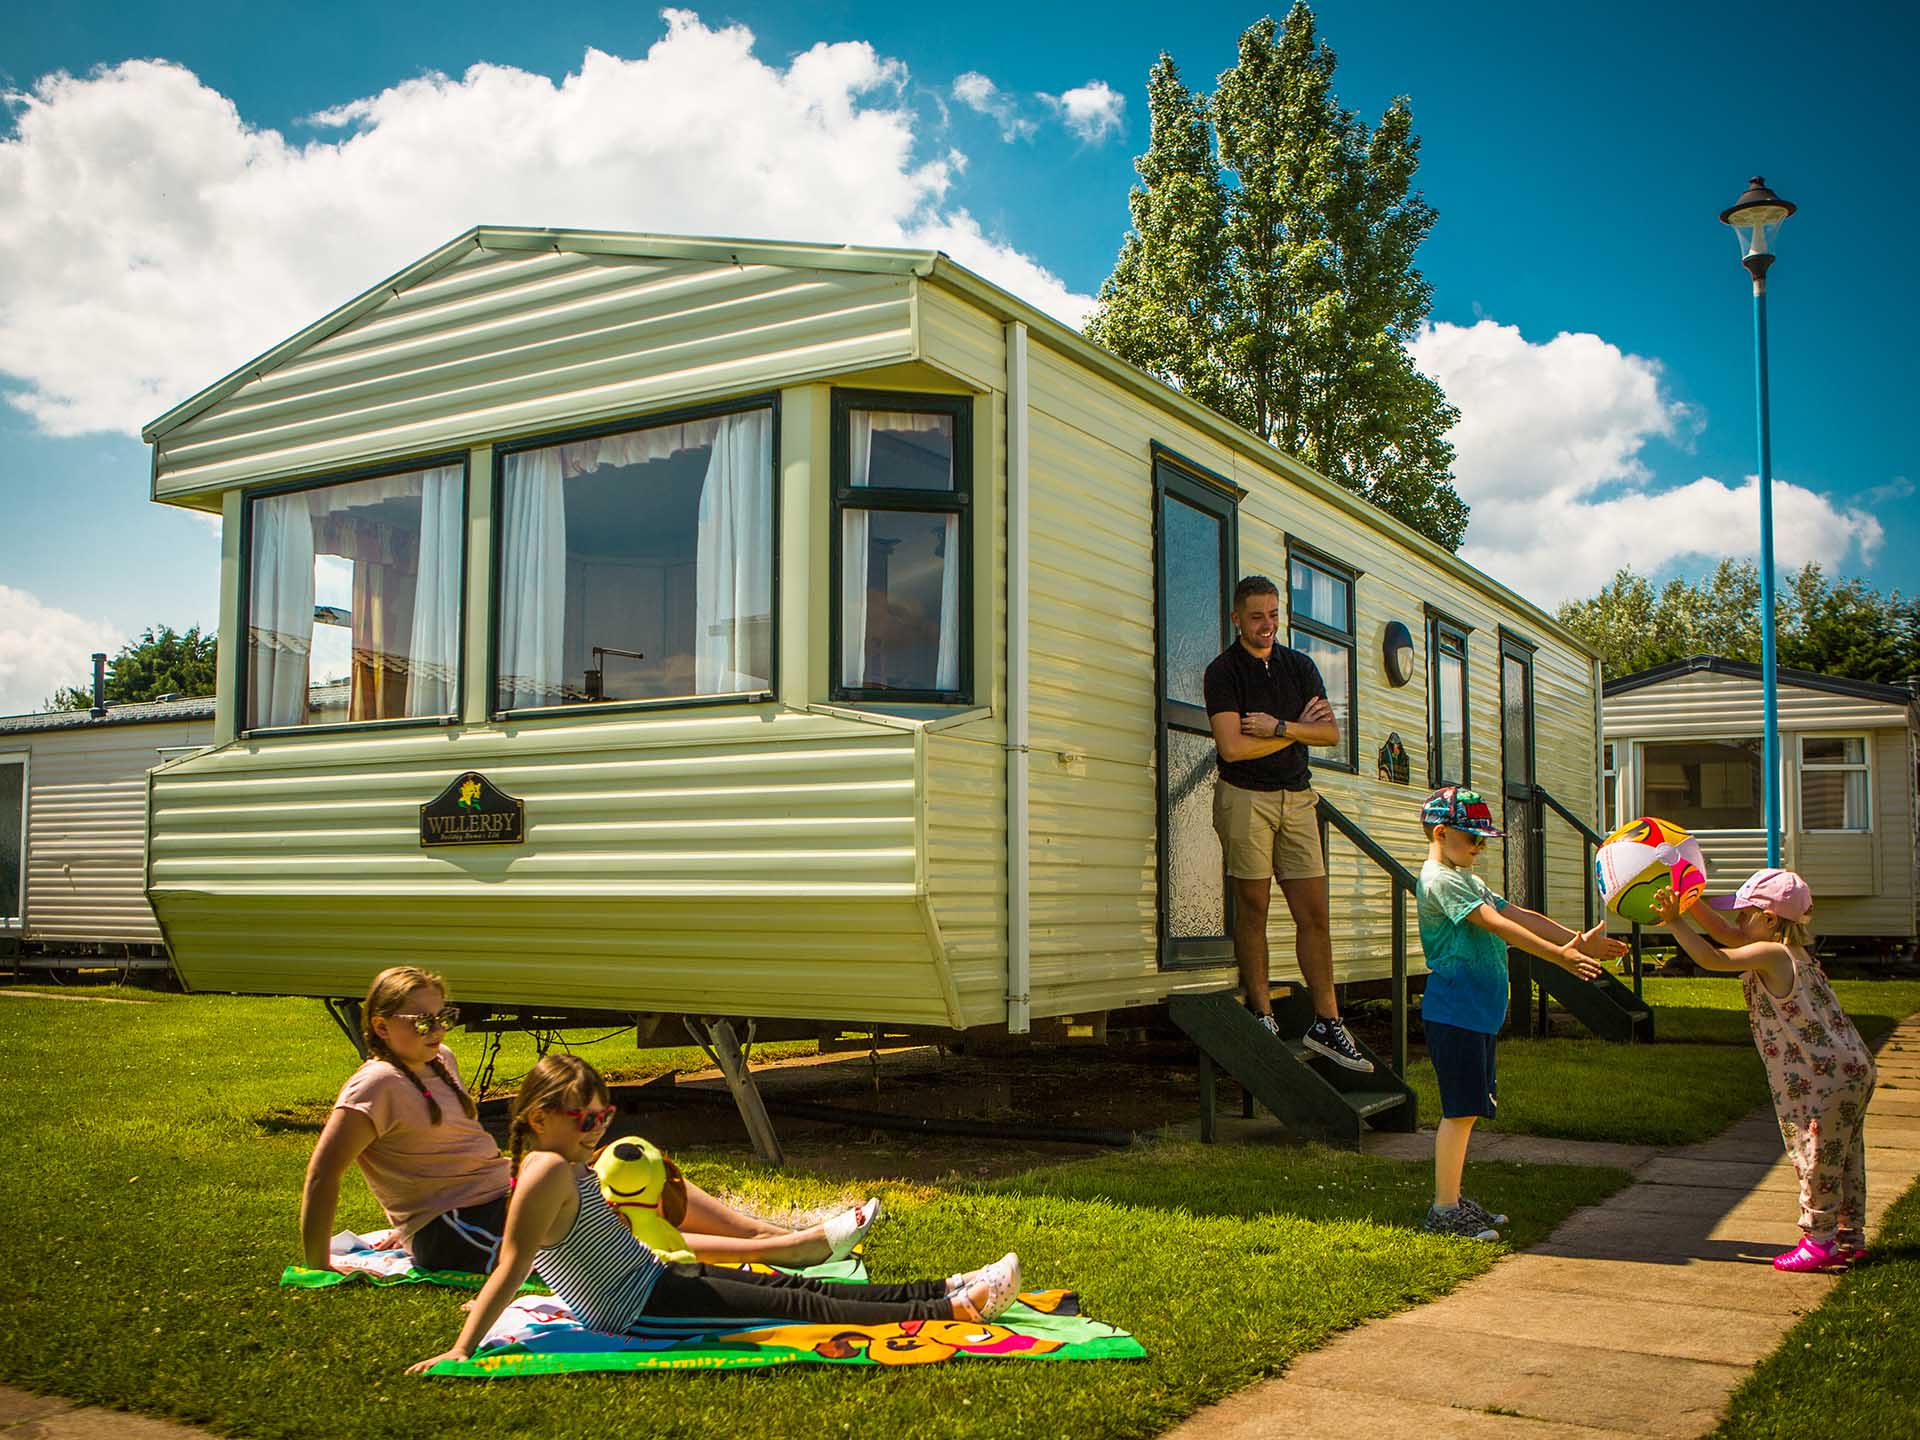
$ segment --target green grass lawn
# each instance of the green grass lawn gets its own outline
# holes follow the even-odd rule
[[[1137,1364],[954,1364],[917,1370],[553,1376],[485,1384],[404,1376],[404,1364],[442,1349],[458,1330],[462,1293],[421,1287],[279,1290],[274,1281],[297,1252],[297,1195],[313,1131],[353,1058],[315,1002],[165,996],[143,1007],[12,1000],[0,1004],[5,1115],[0,1151],[13,1217],[0,1234],[10,1298],[0,1313],[0,1382],[256,1436],[415,1436],[425,1427],[507,1436],[754,1434],[772,1437],[852,1433],[1154,1435],[1194,1408],[1268,1374],[1335,1331],[1434,1296],[1491,1266],[1498,1249],[1420,1235],[1428,1169],[1314,1148],[1152,1146],[947,1189],[882,1182],[893,1216],[874,1236],[869,1265],[879,1280],[943,1273],[1017,1247],[1031,1283],[1079,1288],[1089,1312],[1136,1332],[1151,1357]],[[1486,1201],[1513,1214],[1522,1245],[1626,1181],[1621,1171],[1477,1165],[1468,1179]],[[681,1151],[696,1179],[772,1213],[825,1205],[869,1188],[835,1172],[767,1171],[739,1153]],[[612,1043],[587,1052],[617,1075],[655,1073],[672,1061]],[[356,1174],[344,1190],[340,1224],[371,1228],[381,1221]],[[502,1073],[523,1069],[531,1048],[514,1040]],[[480,1042],[457,1034],[454,1046],[469,1067]]]
[[[1817,1436],[1832,1440],[1920,1435],[1920,1371],[1913,1362],[1920,1349],[1920,1185],[1914,1186],[1888,1210],[1869,1259],[1851,1268],[1822,1305],[1789,1331],[1778,1348],[1735,1393],[1715,1440],[1796,1440]]]
[[[1708,1139],[1739,1117],[1769,1102],[1764,1070],[1752,1043],[1738,977],[1716,978],[1650,978],[1644,981],[1644,997],[1656,1008],[1656,1045],[1620,1046],[1582,1037],[1565,1028],[1553,1039],[1503,1039],[1499,1048],[1500,1115],[1493,1129],[1561,1138],[1674,1146]],[[1835,993],[1870,1044],[1879,1041],[1902,1019],[1920,1009],[1920,981],[1842,979],[1834,982]],[[1429,1125],[1441,1114],[1431,1063],[1419,1057],[1409,1065],[1409,1079],[1419,1093],[1422,1122]]]

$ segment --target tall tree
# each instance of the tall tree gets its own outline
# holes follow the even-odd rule
[[[1150,138],[1129,203],[1132,226],[1086,330],[1089,336],[1277,445],[1452,550],[1464,539],[1469,510],[1452,485],[1453,450],[1445,435],[1458,417],[1436,382],[1416,369],[1405,347],[1428,313],[1432,290],[1413,262],[1437,216],[1413,185],[1420,146],[1406,97],[1396,99],[1373,128],[1340,105],[1333,89],[1336,55],[1317,33],[1314,12],[1301,0],[1280,26],[1265,18],[1242,33],[1236,65],[1221,74],[1211,98],[1186,87],[1170,55],[1162,54],[1149,79]]]
[[[108,663],[104,697],[110,703],[133,703],[171,694],[183,697],[207,696],[216,692],[217,644],[214,634],[203,635],[197,625],[182,633],[163,626],[146,630],[139,639],[123,647]],[[47,709],[88,709],[93,703],[90,680],[84,684],[60,689],[47,703]]]

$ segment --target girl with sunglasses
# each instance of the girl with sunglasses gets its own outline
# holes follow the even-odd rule
[[[1010,1254],[984,1269],[939,1279],[888,1285],[835,1284],[787,1274],[762,1275],[693,1263],[665,1263],[635,1237],[601,1192],[590,1163],[612,1109],[604,1080],[590,1064],[574,1055],[548,1054],[529,1071],[516,1096],[509,1144],[515,1178],[498,1265],[474,1302],[454,1347],[408,1368],[421,1372],[445,1360],[468,1360],[534,1268],[581,1323],[604,1334],[683,1335],[690,1327],[721,1331],[755,1324],[879,1325],[921,1320],[990,1321],[1015,1301],[1020,1280],[1017,1256]]]
[[[311,1158],[303,1191],[300,1221],[305,1264],[312,1269],[336,1268],[329,1252],[343,1176],[356,1163],[393,1227],[382,1248],[407,1248],[419,1269],[484,1273],[494,1266],[506,1224],[511,1165],[477,1118],[474,1101],[461,1084],[453,1052],[442,1043],[446,1030],[459,1021],[441,977],[416,966],[391,967],[373,978],[361,1010],[361,1032],[369,1057],[344,1084]],[[875,1199],[804,1230],[786,1231],[739,1213],[687,1180],[682,1235],[695,1255],[720,1262],[805,1265],[849,1255],[879,1214]]]

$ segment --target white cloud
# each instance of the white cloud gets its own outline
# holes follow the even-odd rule
[[[1119,131],[1123,117],[1125,101],[1122,94],[1113,90],[1103,80],[1092,80],[1085,85],[1071,89],[1058,96],[1042,94],[1040,98],[1053,107],[1065,126],[1084,142],[1095,145]]]
[[[0,714],[32,713],[63,686],[87,687],[91,682],[90,655],[95,652],[116,653],[129,637],[106,621],[92,620],[47,605],[28,591],[0,584]]]
[[[1659,362],[1624,352],[1593,334],[1563,333],[1544,343],[1529,342],[1518,329],[1483,318],[1473,325],[1430,324],[1410,346],[1415,363],[1438,380],[1462,415],[1454,430],[1456,485],[1474,509],[1462,556],[1545,607],[1594,592],[1623,565],[1647,574],[1728,557],[1755,558],[1758,550],[1757,483],[1751,475],[1734,484],[1711,476],[1660,489],[1643,455],[1652,440],[1686,446],[1697,433],[1701,419],[1666,391]],[[1884,536],[1874,516],[1776,476],[1774,495],[1776,563],[1787,568],[1818,560],[1832,568],[1853,555],[1870,562]]]
[[[77,77],[56,73],[7,98],[16,125],[0,142],[0,368],[23,383],[9,398],[50,434],[129,431],[476,222],[900,244],[942,234],[1026,298],[1077,319],[1089,304],[1028,258],[986,239],[965,210],[946,206],[954,159],[920,159],[904,67],[863,43],[818,44],[779,68],[759,60],[745,26],[708,27],[689,12],[668,10],[665,35],[637,60],[589,50],[576,71],[558,80],[506,66],[478,64],[457,79],[433,74],[333,106],[314,118],[317,136],[302,143],[248,124],[231,101],[176,64],[136,60]]]
[[[989,77],[977,71],[968,71],[958,77],[952,87],[952,97],[975,111],[993,119],[1000,125],[1002,141],[1010,142],[1031,137],[1038,129],[1037,121],[1020,116],[1016,97],[999,89]]]
[[[1096,304],[1095,297],[1071,290],[1058,276],[1025,254],[986,235],[972,216],[964,212],[916,229],[907,237],[913,244],[943,251],[962,265],[1072,327],[1081,329]]]

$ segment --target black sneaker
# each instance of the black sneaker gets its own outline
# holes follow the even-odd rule
[[[1495,1228],[1507,1225],[1510,1218],[1504,1214],[1492,1212],[1475,1200],[1463,1193],[1459,1197],[1458,1207],[1486,1226]]]
[[[1499,1240],[1498,1232],[1470,1213],[1464,1203],[1445,1210],[1431,1205],[1420,1227],[1424,1232],[1490,1242]]]
[[[1318,1019],[1302,1039],[1307,1049],[1353,1071],[1371,1073],[1375,1067],[1357,1048],[1341,1020],[1337,1017],[1332,1019]]]
[[[1270,1013],[1255,1012],[1255,1017],[1263,1030],[1276,1039],[1280,1038],[1281,1033],[1275,1017]]]

